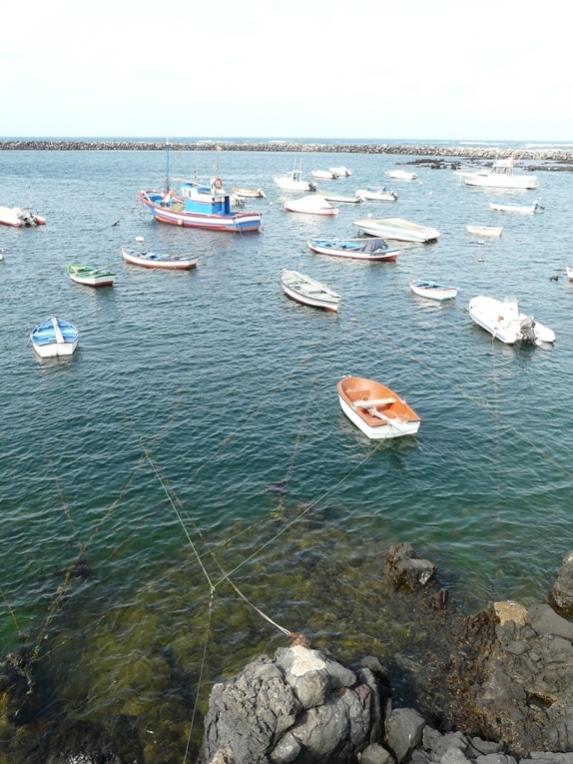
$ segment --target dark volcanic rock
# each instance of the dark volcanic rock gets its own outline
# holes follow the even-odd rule
[[[426,586],[435,575],[436,567],[430,561],[416,557],[412,545],[405,542],[391,546],[387,556],[384,571],[385,576],[397,590],[414,591]]]
[[[565,617],[573,617],[573,552],[569,552],[563,560],[555,581],[550,591],[549,596],[550,603]]]
[[[569,630],[570,624],[545,605],[532,606],[525,614],[514,602],[511,608],[496,609],[506,615],[499,618],[494,607],[467,620],[465,634],[454,653],[451,681],[454,698],[452,706],[453,720],[462,730],[502,741],[512,752],[522,755],[537,750],[564,752],[573,750],[573,634]],[[506,618],[511,613],[515,619]]]
[[[405,759],[412,750],[418,746],[422,739],[422,733],[427,721],[415,710],[406,708],[401,708],[392,710],[385,724],[386,742],[388,747],[394,754],[398,763],[399,764]]]

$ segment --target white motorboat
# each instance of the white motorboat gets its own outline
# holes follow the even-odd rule
[[[520,205],[502,204],[490,202],[489,205],[490,209],[494,211],[523,215],[530,215],[534,214],[538,206],[537,202],[531,205]]]
[[[495,161],[492,167],[484,170],[473,172],[457,171],[465,185],[474,186],[513,189],[534,189],[538,186],[537,177],[529,175],[513,175],[514,162],[512,158]]]
[[[484,226],[467,225],[466,228],[467,232],[470,234],[482,237],[496,238],[501,236],[503,228],[502,227]]]
[[[281,176],[275,176],[274,181],[281,190],[297,192],[312,191],[316,191],[316,184],[302,179],[302,172],[299,168],[294,170],[290,171]]]
[[[396,193],[392,191],[386,191],[386,189],[382,187],[383,188],[374,188],[358,189],[355,193],[356,197],[357,197],[364,201],[387,201],[392,202],[397,201],[398,197]]]
[[[348,177],[352,175],[352,172],[347,167],[344,166],[332,167],[328,169],[338,177]]]
[[[457,295],[457,288],[444,286],[432,281],[419,280],[409,282],[409,286],[412,292],[417,295],[426,298],[438,301],[442,301],[450,299],[454,299]]]
[[[323,284],[298,272],[285,269],[281,271],[281,283],[283,290],[288,297],[298,302],[306,305],[336,312],[338,311],[341,297],[338,294]]]
[[[44,225],[46,220],[30,210],[17,207],[12,208],[6,207],[0,207],[0,225],[4,225],[12,227],[32,227]]]
[[[73,354],[77,347],[79,339],[79,333],[75,326],[69,322],[52,316],[50,319],[34,327],[30,335],[31,341],[35,352],[42,358],[69,356]]]
[[[314,178],[322,180],[332,180],[340,177],[331,170],[313,170],[311,173]]]
[[[472,320],[482,328],[504,343],[509,344],[520,342],[530,343],[538,345],[542,343],[554,343],[556,334],[549,328],[536,321],[532,316],[520,313],[517,300],[513,299],[498,300],[488,296],[478,296],[469,301],[469,313]]]
[[[411,181],[417,179],[416,173],[398,169],[386,171],[385,175],[391,178],[399,180]]]
[[[322,195],[326,200],[330,202],[341,203],[360,203],[363,201],[360,197],[344,195],[330,192],[323,192]]]
[[[367,234],[380,238],[417,243],[426,243],[437,240],[441,233],[436,229],[420,225],[404,219],[396,218],[377,219],[371,218],[365,218],[354,223],[360,230]]]
[[[419,430],[421,419],[417,413],[393,390],[374,380],[365,378],[348,376],[337,382],[337,390],[341,409],[351,422],[363,432],[368,438],[377,440],[394,438],[402,436],[415,435]]]
[[[338,214],[338,209],[331,204],[321,195],[313,195],[285,202],[284,207],[285,211],[308,214],[319,215],[333,216]]]

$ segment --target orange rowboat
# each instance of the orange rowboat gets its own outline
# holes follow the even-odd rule
[[[394,391],[378,382],[364,378],[347,376],[338,382],[337,387],[341,408],[347,417],[370,439],[386,439],[409,435],[415,435],[419,428],[421,420],[414,410]]]

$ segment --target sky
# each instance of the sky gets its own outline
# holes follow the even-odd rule
[[[171,0],[167,2],[104,0],[87,4],[77,0],[26,0],[26,4],[3,3],[0,31],[0,64],[3,78],[0,100],[0,136],[43,136],[290,137],[564,141],[573,140],[572,53],[573,5],[562,0],[425,0]]]

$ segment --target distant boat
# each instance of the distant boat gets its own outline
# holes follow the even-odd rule
[[[354,223],[357,227],[365,233],[380,238],[417,243],[426,243],[437,240],[440,235],[439,231],[433,228],[423,226],[404,219],[396,218],[377,219],[371,218],[365,218]]]
[[[494,203],[490,202],[489,206],[491,210],[496,211],[524,215],[533,215],[538,206],[537,202],[531,205],[515,205]]]
[[[394,169],[385,172],[386,176],[395,179],[409,181],[417,179],[416,173],[402,170],[398,169]]]
[[[6,207],[0,207],[0,225],[15,227],[34,227],[46,224],[46,219],[29,210],[17,207],[12,208]]]
[[[274,181],[281,190],[288,191],[301,192],[316,191],[316,184],[302,179],[302,171],[299,169],[295,169],[280,176],[275,176]]]
[[[30,335],[31,342],[36,353],[43,358],[65,356],[71,356],[77,347],[79,339],[79,333],[75,326],[69,322],[52,316],[50,319],[34,327]]]
[[[340,296],[335,292],[323,284],[298,272],[285,269],[283,269],[281,275],[281,283],[283,290],[288,297],[296,301],[306,305],[336,312],[338,311],[340,302]]]
[[[285,202],[284,207],[285,211],[308,214],[333,216],[338,214],[338,209],[332,205],[321,195],[314,195],[312,196],[306,196],[299,199],[292,200]]]
[[[488,237],[492,238],[501,236],[503,228],[502,227],[484,226],[467,225],[466,228],[468,233],[482,237]]]
[[[262,189],[233,188],[232,192],[235,196],[245,198],[265,198],[266,195]]]
[[[337,203],[354,203],[352,204],[360,203],[363,201],[361,198],[354,196],[344,195],[331,192],[321,192],[322,195],[327,201]]]
[[[568,266],[566,268],[566,274],[569,281],[573,281],[573,268]]]
[[[520,313],[517,300],[513,299],[507,299],[503,301],[487,296],[478,296],[469,301],[469,314],[473,321],[497,339],[506,344],[513,344],[517,342],[522,342],[534,344],[551,343],[555,342],[555,333],[549,328],[534,320],[533,316]]]
[[[127,263],[149,268],[179,270],[189,270],[197,266],[197,259],[195,258],[172,256],[162,255],[152,252],[141,252],[131,249],[122,248],[122,254],[123,258]]]
[[[345,415],[370,439],[387,439],[416,434],[420,426],[421,419],[416,413],[397,393],[380,383],[371,379],[347,376],[337,383],[337,389],[340,405]]]
[[[344,166],[339,166],[337,167],[333,167],[329,168],[330,172],[334,173],[338,177],[348,177],[352,175],[352,173],[350,169]]]
[[[313,170],[311,173],[314,178],[324,180],[332,180],[337,178],[339,176],[332,170]]]
[[[70,264],[67,269],[68,274],[71,280],[79,284],[95,287],[109,286],[113,285],[113,280],[114,274],[107,270],[84,265]]]
[[[536,176],[516,175],[513,174],[513,170],[514,162],[512,158],[495,161],[492,167],[485,170],[480,170],[476,172],[456,172],[466,185],[473,186],[514,189],[535,189],[538,185]]]
[[[391,250],[383,239],[371,238],[359,238],[361,239],[339,240],[332,240],[316,239],[308,242],[308,246],[314,253],[350,259],[356,259],[372,261],[395,261],[399,255],[400,251],[396,249]]]
[[[415,294],[422,297],[438,301],[442,301],[455,298],[457,294],[457,288],[440,285],[432,281],[427,281],[420,280],[409,282],[410,289]]]
[[[397,201],[398,197],[396,193],[392,191],[387,191],[383,188],[374,188],[358,189],[355,193],[356,196],[364,201],[387,201],[392,202]]]

